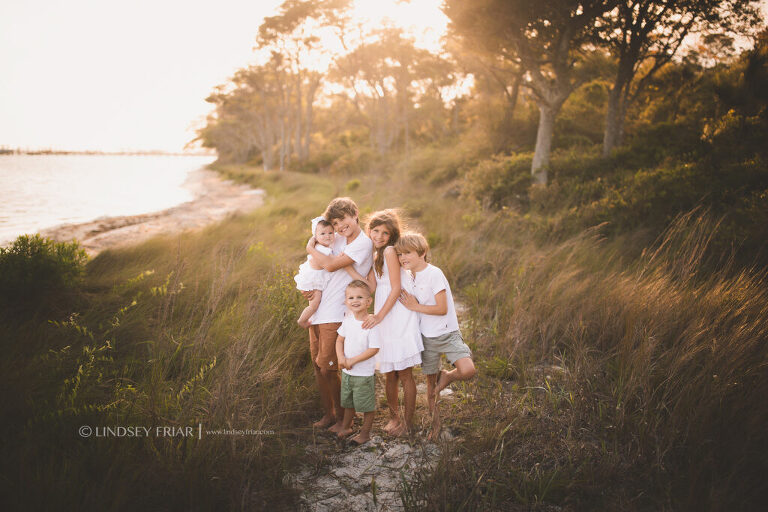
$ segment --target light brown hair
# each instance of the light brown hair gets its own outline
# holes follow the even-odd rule
[[[363,289],[367,291],[370,297],[371,291],[369,285],[364,281],[355,279],[347,285],[346,289],[353,288]]]
[[[369,219],[367,225],[368,235],[372,229],[383,224],[389,231],[390,235],[387,244],[383,247],[374,249],[374,268],[376,273],[379,277],[383,274],[384,256],[384,251],[387,246],[394,246],[400,237],[400,219],[396,210],[392,209],[387,209],[373,213]]]
[[[357,206],[351,198],[347,197],[338,197],[331,201],[323,215],[330,224],[335,219],[342,219],[347,215],[354,217],[358,216],[359,211]]]

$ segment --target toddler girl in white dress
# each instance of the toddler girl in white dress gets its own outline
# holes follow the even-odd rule
[[[301,291],[315,291],[307,306],[302,312],[297,321],[301,327],[306,328],[310,327],[310,318],[315,313],[319,306],[323,291],[332,274],[325,270],[313,260],[311,256],[307,256],[307,260],[300,265],[298,274],[294,278],[297,284],[297,289]],[[312,220],[312,232],[317,242],[315,248],[320,252],[327,255],[331,255],[331,247],[334,241],[334,230],[330,224],[321,216]]]

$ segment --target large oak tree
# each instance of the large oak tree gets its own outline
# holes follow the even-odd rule
[[[658,71],[674,58],[688,38],[696,36],[706,41],[708,36],[733,36],[744,33],[758,24],[759,16],[756,0],[624,0],[611,14],[609,23],[603,25],[601,37],[617,64],[609,96],[604,132],[603,153],[606,157],[622,141],[624,133],[624,122],[628,108]]]
[[[556,117],[566,99],[590,75],[586,72],[598,43],[601,28],[609,23],[610,14],[619,4],[619,0],[598,0],[584,1],[550,0],[543,2],[532,2],[528,0],[478,0],[471,2],[460,0],[446,0],[444,10],[451,21],[450,28],[453,33],[475,45],[480,45],[519,66],[524,72],[524,84],[535,100],[540,112],[535,151],[531,171],[534,182],[542,184],[547,183],[547,174]]]

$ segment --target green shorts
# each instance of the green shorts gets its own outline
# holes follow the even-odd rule
[[[373,375],[369,376],[354,376],[342,371],[341,388],[341,399],[340,403],[343,408],[353,409],[357,412],[370,412],[376,410],[375,383],[375,378]]]
[[[422,335],[424,350],[422,353],[422,373],[425,375],[432,375],[438,373],[441,365],[440,360],[441,354],[445,354],[448,361],[452,364],[459,359],[466,357],[471,357],[471,351],[468,346],[464,343],[461,333],[457,330],[440,336],[432,337],[427,337]]]

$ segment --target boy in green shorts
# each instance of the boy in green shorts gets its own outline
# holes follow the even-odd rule
[[[338,330],[336,349],[338,364],[342,371],[340,404],[344,409],[343,423],[338,435],[341,439],[353,432],[351,426],[356,412],[364,413],[362,430],[349,441],[356,446],[369,441],[376,408],[375,385],[375,361],[373,357],[379,352],[380,344],[374,329],[363,329],[362,324],[368,315],[368,310],[372,301],[370,289],[364,281],[354,280],[345,289],[345,304],[348,310]]]

